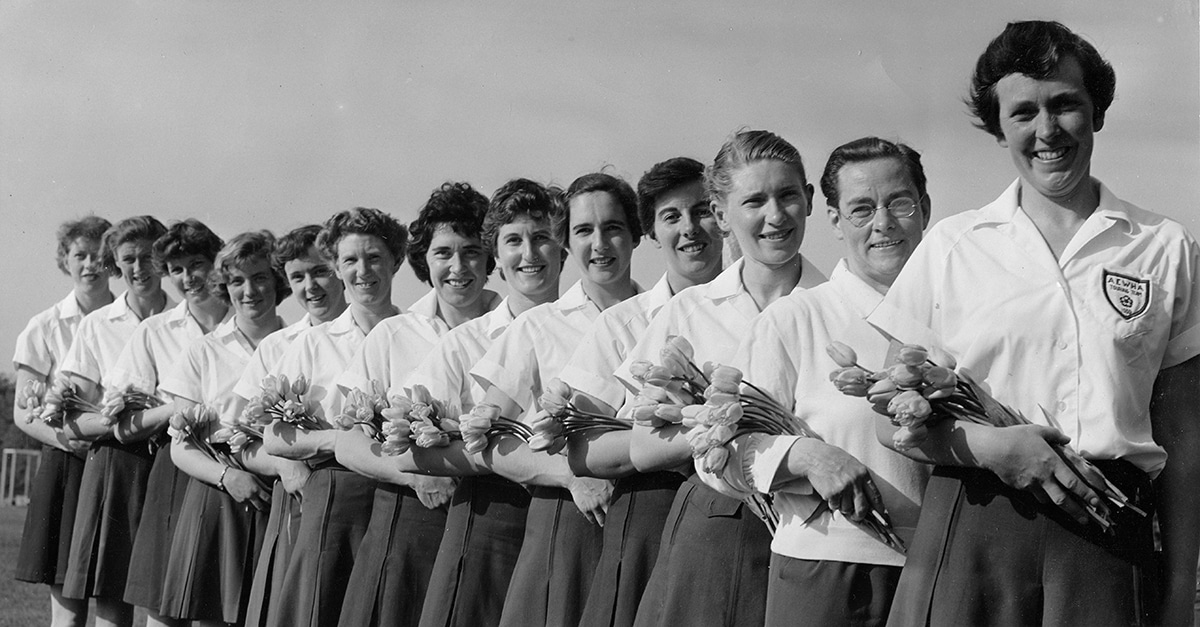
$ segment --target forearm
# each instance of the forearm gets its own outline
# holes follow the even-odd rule
[[[171,416],[175,410],[175,404],[169,403],[164,405],[141,411],[125,412],[116,426],[115,435],[118,440],[125,443],[141,441],[149,438],[165,429]]]
[[[70,447],[66,445],[66,437],[62,431],[52,427],[35,416],[31,422],[27,422],[28,411],[18,408],[14,408],[14,422],[19,431],[42,444],[70,452]]]
[[[401,471],[438,476],[459,477],[492,474],[488,454],[484,453],[468,453],[464,448],[463,442],[455,440],[444,447],[423,448],[414,446],[404,453],[395,457],[396,462]]]
[[[383,453],[381,444],[358,431],[339,432],[335,448],[335,456],[337,461],[349,470],[377,481],[407,486],[410,482],[406,474],[400,471],[393,458]]]
[[[905,449],[897,447],[891,437],[900,428],[891,424],[888,419],[881,416],[876,418],[877,436],[879,442],[888,448],[919,462],[934,465],[966,467],[985,467],[983,460],[988,454],[997,454],[995,438],[997,427],[954,420],[943,420],[929,427],[928,435],[924,441],[916,446]]]
[[[309,430],[299,429],[282,421],[277,420],[264,430],[264,447],[267,453],[281,458],[296,460],[306,460],[332,457],[335,453],[337,432],[333,430]]]
[[[568,488],[575,477],[571,472],[565,456],[532,451],[524,441],[508,436],[499,436],[489,447],[486,453],[490,455],[492,469],[494,473],[522,485],[542,486]]]
[[[238,456],[241,465],[247,470],[263,477],[279,477],[278,463],[282,462],[296,463],[292,460],[288,460],[271,455],[265,451],[262,442],[251,442],[244,447]]]
[[[70,439],[94,441],[108,438],[114,434],[115,426],[109,422],[108,418],[98,413],[85,412],[66,416],[64,423],[64,431]]]
[[[180,443],[170,442],[170,450],[171,460],[181,471],[209,485],[216,486],[226,471],[227,466],[212,459],[202,451],[188,442]]]
[[[630,455],[632,430],[599,433],[584,433],[569,437],[567,449],[570,468],[575,475],[609,479],[615,479],[631,475],[637,472]]]
[[[685,463],[690,463],[692,451],[685,437],[686,429],[679,425],[672,425],[654,429],[636,424],[630,434],[629,454],[632,463],[638,472],[651,472],[674,469]]]

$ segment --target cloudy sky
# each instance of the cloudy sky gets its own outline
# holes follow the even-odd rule
[[[681,154],[709,162],[728,133],[742,127],[772,129],[797,145],[815,177],[832,147],[867,134],[906,141],[923,153],[936,218],[990,202],[1015,175],[1006,152],[970,124],[961,102],[973,63],[988,41],[1013,19],[1057,19],[1089,38],[1117,68],[1117,98],[1097,139],[1093,172],[1120,196],[1200,230],[1200,73],[1197,0],[1025,2],[543,2],[152,2],[0,0],[0,217],[0,265],[6,302],[0,309],[0,352],[11,356],[15,337],[29,317],[64,296],[71,284],[54,266],[54,230],[61,220],[93,213],[115,220],[148,212],[165,221],[197,217],[226,237],[254,227],[285,231],[355,205],[379,207],[409,222],[431,190],[444,180],[468,180],[487,195],[508,178],[522,176],[565,185],[580,174],[604,167],[633,181],[654,162]],[[821,213],[805,244],[807,255],[828,271],[840,254]],[[663,269],[652,245],[637,249],[635,277],[649,285]],[[411,304],[424,290],[405,268],[396,281],[398,302]],[[284,316],[295,319],[298,309],[289,303]]]

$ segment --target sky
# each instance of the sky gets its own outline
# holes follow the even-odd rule
[[[1200,11],[1195,0],[1020,2],[796,2],[478,2],[112,1],[0,0],[0,219],[0,283],[7,298],[0,308],[0,352],[12,356],[16,336],[30,317],[64,297],[72,285],[54,266],[55,228],[64,220],[92,213],[114,220],[145,213],[169,222],[197,217],[224,237],[263,227],[280,233],[354,206],[377,207],[410,222],[433,189],[446,180],[466,180],[488,195],[506,180],[519,176],[564,185],[583,173],[603,169],[633,182],[654,163],[681,154],[709,163],[728,134],[741,128],[768,128],[798,146],[814,184],[832,148],[867,134],[905,142],[922,152],[935,219],[989,203],[1016,175],[1007,153],[988,135],[972,127],[962,102],[975,59],[1009,20],[1057,19],[1092,41],[1117,70],[1117,96],[1097,137],[1092,172],[1120,197],[1200,230]],[[827,273],[841,256],[818,195],[802,251]],[[645,240],[635,253],[634,277],[649,287],[664,269],[659,252]],[[396,277],[396,302],[407,306],[427,290],[404,267]],[[280,312],[293,321],[300,309],[290,301]]]

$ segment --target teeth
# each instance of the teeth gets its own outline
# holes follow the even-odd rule
[[[1035,156],[1040,160],[1045,161],[1050,161],[1063,157],[1067,152],[1066,147],[1054,150],[1046,151],[1039,151],[1035,152]]]
[[[899,241],[887,241],[889,242],[884,242],[872,244],[871,247],[880,249],[887,248],[891,248],[899,245],[902,243]]]
[[[777,241],[785,239],[792,232],[790,231],[784,231],[776,232],[765,234],[759,235],[763,239]]]
[[[470,284],[470,280],[456,279],[447,279],[446,283],[454,287],[464,287]]]
[[[697,252],[703,251],[706,245],[697,243],[695,244],[690,244],[683,246],[679,248],[680,251],[688,253]]]
[[[517,268],[518,272],[526,274],[535,274],[540,272],[545,266],[522,266]]]

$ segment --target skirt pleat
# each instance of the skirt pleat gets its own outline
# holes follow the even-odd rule
[[[347,627],[371,627],[389,625],[414,625],[418,623],[441,539],[446,525],[446,511],[444,507],[431,510],[422,504],[413,490],[409,487],[381,483],[376,487],[370,524],[356,557],[338,623]]]
[[[284,575],[296,540],[300,519],[300,501],[284,489],[281,482],[277,481],[273,484],[271,507],[260,552],[256,562],[247,609],[245,623],[246,627],[260,627],[265,625],[271,604],[279,599]]]
[[[769,569],[771,536],[765,525],[741,501],[720,495],[694,476],[680,486],[663,529],[662,542],[650,580],[640,602],[634,624],[640,627],[758,625],[764,623]]]
[[[500,626],[516,627],[578,625],[602,548],[602,528],[591,522],[578,510],[569,491],[561,488],[538,487],[533,490],[522,547],[506,596]]]
[[[248,505],[238,503],[227,493],[193,478],[187,486],[164,574],[160,614],[167,617],[189,620],[218,620],[231,623],[241,623],[247,603],[256,548],[260,545],[265,516]]]
[[[529,492],[518,484],[495,475],[463,478],[454,495],[422,610],[420,627],[494,627],[499,623],[504,605],[504,598],[521,549],[530,500]]]
[[[42,446],[40,463],[32,485],[14,576],[16,580],[32,583],[62,585],[66,577],[72,536],[81,481],[85,463],[83,458],[54,447]]]
[[[63,585],[63,595],[68,598],[98,598],[119,600],[123,598],[129,570],[134,538],[137,532],[145,496],[146,485],[153,461],[153,455],[147,442],[126,445],[113,441],[95,442],[89,451],[80,484],[80,493],[73,530],[67,575]]]
[[[640,473],[622,479],[617,482],[603,532],[603,549],[591,586],[580,625],[588,627],[626,627],[633,624],[640,600],[653,570],[661,542],[663,526],[669,514],[677,492],[685,477],[673,470],[650,473]]]
[[[140,565],[129,573],[124,594],[124,601],[139,607],[156,609],[161,605],[164,574],[170,553],[172,539],[190,477],[176,467],[171,458],[169,446],[159,450],[154,461],[147,484],[145,501],[132,550],[131,563]]]
[[[271,627],[325,627],[336,624],[346,593],[356,554],[370,522],[376,482],[338,466],[327,465],[314,470],[302,492],[302,513],[294,547],[280,588],[278,602],[271,601],[267,622]]]

